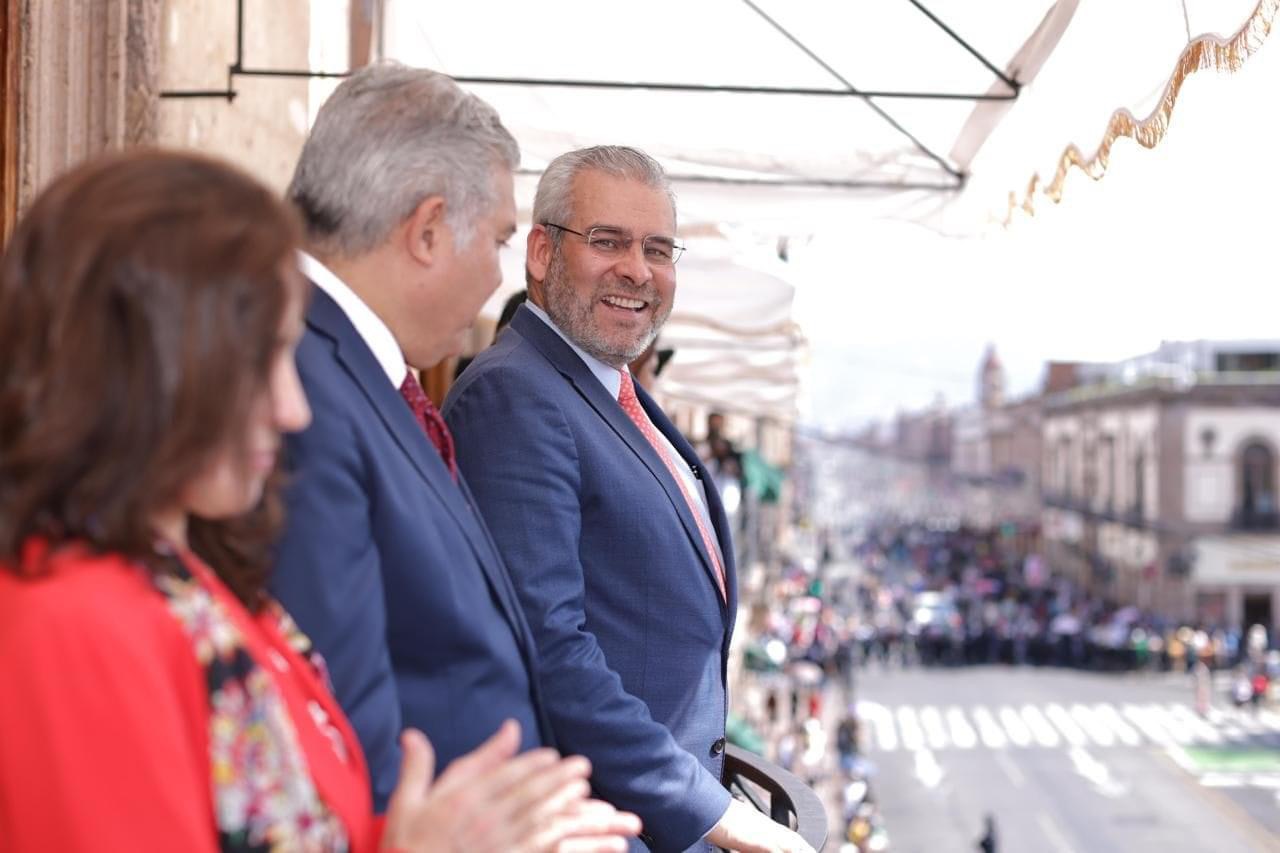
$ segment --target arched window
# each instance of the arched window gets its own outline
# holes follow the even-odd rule
[[[1241,519],[1245,527],[1275,527],[1280,520],[1277,515],[1276,472],[1275,454],[1268,446],[1260,442],[1252,442],[1242,449],[1239,461],[1241,492]]]

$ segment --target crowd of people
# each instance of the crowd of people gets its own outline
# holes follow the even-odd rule
[[[933,526],[921,522],[885,521],[865,529],[848,547],[860,571],[820,590],[823,582],[797,571],[792,584],[779,586],[779,599],[770,612],[767,626],[747,654],[763,661],[772,642],[777,648],[776,660],[802,661],[825,679],[839,677],[839,684],[851,684],[859,668],[869,666],[952,666],[994,664],[1076,667],[1096,670],[1188,673],[1208,685],[1212,672],[1226,673],[1231,702],[1256,706],[1268,700],[1280,670],[1280,653],[1271,648],[1265,627],[1256,624],[1243,632],[1225,625],[1189,624],[1133,607],[1120,607],[1085,591],[1049,567],[1005,531]]]
[[[1066,666],[1106,670],[1193,671],[1201,661],[1210,669],[1233,669],[1261,661],[1267,648],[1266,630],[1259,626],[1246,633],[1227,625],[1188,624],[1159,613],[1118,605],[1087,591],[1048,566],[1034,550],[1022,547],[1002,529],[978,530],[962,526],[935,527],[913,522],[887,522],[871,527],[854,547],[856,558],[868,571],[855,592],[854,621],[846,636],[855,646],[851,653],[863,662],[878,660],[951,665],[1001,662],[1005,663]]]
[[[727,516],[698,456],[627,369],[653,343],[676,299],[676,202],[660,165],[638,150],[610,145],[569,152],[549,163],[537,188],[527,249],[528,300],[436,408],[416,374],[457,353],[464,333],[499,282],[498,250],[517,230],[513,182],[520,151],[492,108],[442,75],[389,63],[370,66],[346,78],[320,110],[283,201],[235,167],[194,153],[136,150],[83,164],[53,181],[19,223],[0,265],[0,680],[0,833],[5,849],[532,851],[679,850],[810,851],[798,835],[730,795],[723,785],[727,658],[738,600]]]
[[[770,586],[769,604],[745,652],[747,695],[753,699],[739,705],[748,726],[762,734],[759,749],[785,769],[826,795],[834,821],[831,838],[844,838],[839,850],[858,853],[888,849],[888,833],[881,815],[873,781],[876,766],[863,755],[863,731],[854,699],[852,660],[847,653],[851,646],[845,640],[844,624],[827,589],[794,566]]]

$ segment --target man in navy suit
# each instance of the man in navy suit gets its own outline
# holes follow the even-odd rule
[[[472,751],[511,718],[519,724],[521,749],[555,745],[539,692],[537,649],[505,567],[454,461],[449,432],[412,373],[458,351],[463,334],[501,279],[497,251],[516,229],[512,177],[519,150],[492,108],[441,74],[389,64],[365,68],[344,82],[321,108],[288,192],[306,220],[310,250],[302,258],[303,269],[315,286],[296,363],[313,412],[312,426],[288,442],[287,526],[273,576],[273,590],[325,658],[333,687],[360,738],[370,768],[376,810],[384,810],[400,765],[399,733],[410,725],[429,735],[439,768]],[[621,829],[597,811],[573,835],[608,835]]]
[[[680,245],[675,238],[675,204],[660,165],[633,148],[601,147],[572,152],[551,162],[539,183],[527,247],[528,300],[493,346],[476,358],[448,396],[443,411],[456,439],[459,460],[512,574],[518,596],[536,636],[543,694],[555,736],[563,748],[592,759],[594,792],[615,805],[641,815],[650,847],[659,850],[706,850],[709,844],[746,851],[808,850],[797,836],[732,798],[721,784],[726,712],[726,662],[737,604],[732,548],[723,508],[693,450],[645,392],[634,384],[626,366],[652,342],[671,310]]]

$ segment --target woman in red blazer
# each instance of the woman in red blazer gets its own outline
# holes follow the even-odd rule
[[[301,333],[306,293],[293,261],[299,235],[292,215],[259,183],[213,160],[177,153],[141,152],[88,163],[54,182],[19,225],[0,265],[0,782],[0,842],[5,850],[537,850],[621,850],[638,828],[635,818],[586,799],[587,762],[540,750],[513,757],[519,738],[512,723],[433,783],[431,747],[421,733],[407,731],[400,783],[384,821],[372,815],[369,782],[357,739],[327,688],[323,663],[265,590],[269,551],[280,518],[275,469],[282,433],[303,429],[311,417],[294,368],[293,348]]]

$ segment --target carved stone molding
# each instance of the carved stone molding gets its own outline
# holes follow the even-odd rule
[[[18,116],[19,170],[18,205],[23,209],[52,177],[81,161],[107,150],[153,142],[156,136],[158,39],[161,0],[20,0],[22,98]]]
[[[130,0],[126,34],[125,133],[126,145],[149,145],[158,142],[159,43],[162,0]]]

